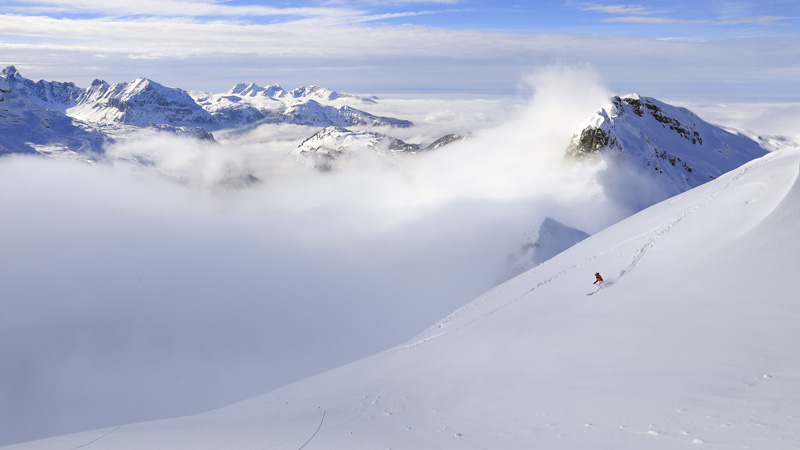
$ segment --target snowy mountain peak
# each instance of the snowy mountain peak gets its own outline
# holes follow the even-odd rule
[[[638,93],[631,93],[620,97],[624,100],[628,100],[629,99],[632,101],[636,101],[640,100],[640,97]]]
[[[352,94],[336,92],[330,89],[314,85],[310,85],[306,87],[301,87],[289,92],[289,95],[295,98],[313,98],[325,102],[341,99],[349,99],[364,103],[372,104],[376,103],[374,100]]]
[[[602,173],[598,181],[604,186],[606,194],[639,209],[702,184],[753,159],[764,155],[766,151],[756,142],[741,134],[733,133],[704,121],[687,109],[670,105],[652,98],[631,94],[612,98],[610,107],[600,109],[582,125],[581,130],[574,134],[566,152],[567,156],[580,161],[602,159],[611,167]],[[643,184],[634,187],[630,179],[641,179]]]
[[[282,96],[286,94],[286,91],[278,84],[274,84],[267,87],[266,87],[265,91],[265,95],[269,97],[278,97]]]
[[[77,159],[92,160],[92,154],[102,152],[101,147],[105,139],[103,135],[87,128],[67,117],[63,112],[69,105],[75,104],[82,91],[72,83],[45,82],[45,81],[34,82],[21,76],[14,66],[8,66],[2,72],[0,79],[0,154],[9,153],[52,154],[83,154]]]
[[[7,69],[3,69],[2,76],[0,76],[0,92],[7,92],[5,93],[11,92],[11,86],[8,80],[8,74]],[[12,67],[14,66],[10,66],[8,67]]]
[[[266,90],[260,87],[254,82],[249,83],[239,83],[228,91],[227,94],[246,96],[250,97],[261,94]]]
[[[14,66],[8,66],[3,70],[1,79],[5,81],[0,87],[7,92],[15,91],[22,97],[27,99],[38,107],[47,110],[63,112],[69,107],[75,105],[82,94],[83,90],[70,82],[50,82],[42,80],[35,82],[23,77]]]
[[[408,144],[403,141],[381,133],[366,131],[353,131],[340,126],[330,126],[321,130],[301,143],[291,154],[300,157],[309,157],[315,168],[321,171],[329,171],[335,168],[335,161],[357,153],[370,152],[390,161],[395,153],[406,152],[413,152],[419,149],[418,145]]]
[[[1,74],[3,78],[7,80],[12,77],[16,76],[17,72],[18,73],[16,68],[14,65],[10,65],[3,69]]]
[[[464,140],[467,137],[450,134],[442,137],[425,147],[418,144],[408,143],[394,137],[381,133],[369,131],[355,131],[339,126],[332,126],[324,128],[301,143],[292,153],[296,157],[310,158],[316,168],[323,171],[328,171],[337,168],[336,160],[358,153],[369,152],[377,155],[390,163],[397,153],[412,153],[435,150],[450,144]]]
[[[70,116],[84,121],[109,125],[122,124],[146,127],[153,122],[180,126],[206,124],[211,123],[212,119],[211,115],[197,104],[189,94],[181,89],[166,87],[143,76],[130,82],[110,85],[104,82],[95,82],[81,97],[79,102],[66,112]]]

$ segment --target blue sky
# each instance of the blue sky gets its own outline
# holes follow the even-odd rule
[[[454,0],[422,1],[343,0],[284,2],[185,0],[0,0],[0,64],[15,64],[25,77],[90,83],[95,77],[117,82],[144,76],[171,86],[220,92],[243,80],[262,84],[278,83],[290,89],[303,84],[321,84],[337,89],[366,92],[433,91],[488,93],[512,93],[519,89],[526,74],[541,66],[559,64],[590,67],[598,72],[612,89],[622,92],[637,90],[650,95],[749,99],[794,96],[800,91],[800,1],[664,1],[636,2],[552,0],[539,2]]]

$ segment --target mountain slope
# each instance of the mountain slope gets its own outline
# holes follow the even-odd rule
[[[800,149],[790,149],[764,156],[711,182],[648,209],[590,237],[538,267],[486,293],[403,345],[259,397],[205,414],[99,430],[6,447],[13,450],[54,448],[175,449],[417,448],[421,449],[536,448],[677,449],[704,443],[715,449],[795,449],[800,439],[800,359],[795,343],[800,339],[800,311],[794,282],[800,243],[795,234],[800,220]],[[610,287],[587,298],[595,270],[604,275]]]

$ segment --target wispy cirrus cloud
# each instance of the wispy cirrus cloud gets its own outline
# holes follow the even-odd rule
[[[666,17],[640,16],[624,16],[605,19],[602,22],[613,23],[655,24],[670,25],[704,25],[717,26],[740,25],[756,25],[760,26],[781,25],[789,25],[784,22],[791,18],[784,16],[766,16],[744,17],[733,19],[722,20],[704,19],[682,19]]]
[[[294,23],[303,26],[338,26],[352,24],[386,21],[452,12],[451,10],[409,10],[400,7],[425,3],[434,5],[454,4],[457,0],[405,1],[383,3],[371,2],[349,2],[329,3],[324,6],[279,6],[234,4],[227,1],[213,0],[144,0],[137,2],[114,0],[109,1],[95,0],[11,0],[5,7],[3,12],[22,17],[36,16],[57,19],[88,19],[133,21],[160,20],[205,23],[231,22],[240,25]]]
[[[658,10],[654,10],[642,5],[636,4],[623,4],[609,5],[585,3],[580,5],[580,9],[587,11],[591,11],[608,14],[638,15],[649,15],[666,13],[666,11]]]
[[[119,0],[106,1],[102,0],[12,0],[4,7],[4,11],[19,14],[35,14],[52,15],[56,13],[81,14],[94,14],[102,16],[140,16],[193,17],[294,17],[307,18],[357,16],[365,14],[364,10],[347,7],[279,7],[256,5],[236,5],[214,0],[142,0],[134,2]]]
[[[592,12],[614,16],[597,19],[604,23],[618,23],[664,25],[732,26],[739,25],[769,26],[776,25],[788,25],[787,21],[791,21],[793,17],[782,15],[747,15],[748,8],[727,8],[725,15],[711,11],[698,10],[692,17],[687,17],[685,13],[681,14],[678,10],[653,9],[647,6],[639,4],[607,4],[583,3],[578,7],[584,11]]]

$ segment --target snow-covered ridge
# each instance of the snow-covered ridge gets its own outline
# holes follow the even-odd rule
[[[77,104],[85,91],[81,88],[70,82],[50,82],[41,80],[37,82],[22,77],[14,66],[6,66],[0,75],[0,90],[7,92],[14,91],[40,108],[64,112],[67,107]]]
[[[111,85],[101,81],[95,81],[76,105],[67,109],[66,114],[87,122],[109,125],[120,124],[144,127],[151,123],[167,124],[179,126],[211,124],[212,116],[195,102],[186,92],[180,89],[166,87],[145,78],[139,78],[129,83],[119,83]]]

